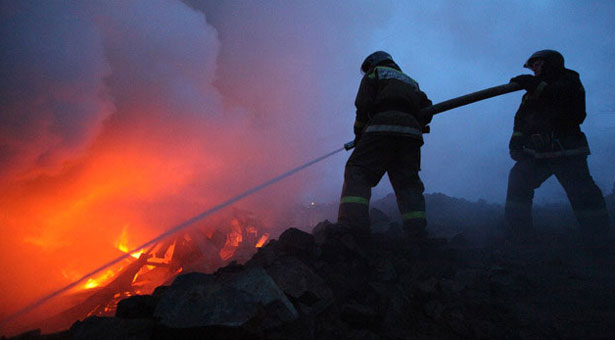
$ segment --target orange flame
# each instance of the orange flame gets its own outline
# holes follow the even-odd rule
[[[99,275],[95,277],[91,278],[88,279],[85,284],[83,284],[82,288],[85,289],[90,289],[98,287],[110,279],[118,272],[122,269],[121,266],[120,268],[114,269],[110,269]]]
[[[264,233],[259,239],[255,246],[257,248],[261,248],[269,238],[269,233]]]
[[[127,231],[127,226],[124,226],[121,233],[119,238],[118,239],[115,243],[115,247],[121,251],[125,253],[127,253],[130,251],[131,247],[129,247]],[[138,259],[143,252],[144,254],[145,249],[142,249],[129,254],[133,257]]]

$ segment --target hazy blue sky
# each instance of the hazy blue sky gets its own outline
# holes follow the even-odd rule
[[[216,2],[194,0],[187,1],[204,12],[209,23],[218,30],[221,47],[219,77],[236,76],[235,69],[240,67],[242,75],[252,73],[268,78],[259,70],[252,70],[251,65],[275,65],[273,69],[283,69],[281,77],[295,78],[291,85],[298,96],[307,94],[314,103],[310,108],[287,112],[291,121],[311,120],[308,131],[311,135],[296,135],[306,140],[314,154],[333,148],[343,141],[352,139],[353,101],[360,78],[359,65],[364,57],[375,50],[387,50],[404,70],[418,81],[422,88],[435,103],[470,92],[505,83],[515,75],[530,72],[521,66],[534,51],[542,49],[557,49],[565,56],[566,66],[579,72],[587,91],[587,118],[582,128],[588,136],[592,152],[589,162],[593,176],[606,195],[611,191],[615,177],[615,81],[612,76],[614,70],[615,44],[613,40],[615,3],[608,1],[391,1],[318,2],[284,1]],[[423,177],[427,192],[442,192],[453,196],[502,202],[505,194],[508,172],[513,163],[508,157],[507,145],[512,130],[513,118],[523,92],[517,92],[442,114],[435,118],[423,149]],[[324,198],[317,190],[311,195],[317,200],[336,195],[339,191],[346,154],[329,161],[321,167],[324,176],[311,179],[314,188],[329,190]],[[537,193],[537,201],[565,201],[564,192],[552,178]],[[376,196],[391,192],[387,180],[376,189]],[[317,75],[306,79],[295,75],[306,73]]]

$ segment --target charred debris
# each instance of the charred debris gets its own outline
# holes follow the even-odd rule
[[[509,242],[503,234],[501,206],[452,198],[442,194],[426,195],[431,238],[420,242],[406,242],[401,236],[393,197],[389,196],[373,204],[371,215],[373,232],[369,240],[359,240],[350,235],[336,232],[333,224],[325,220],[307,231],[291,227],[258,249],[252,257],[237,257],[214,271],[213,267],[199,267],[197,258],[188,268],[158,287],[150,295],[133,295],[120,300],[112,316],[90,316],[74,323],[64,331],[42,335],[40,329],[24,333],[10,339],[457,339],[461,338],[484,339],[502,338],[511,339],[603,339],[615,337],[615,255],[612,239],[606,249],[587,249],[576,243],[575,222],[567,205],[540,206],[535,208],[536,239],[522,243]],[[130,288],[130,284],[121,280],[156,255],[144,253],[105,287],[87,301],[64,312],[77,316],[85,310],[100,308],[113,298],[118,286]],[[331,207],[324,206],[309,212],[310,219],[328,214]],[[605,196],[611,216],[615,216],[615,192]],[[213,251],[220,252],[220,244]]]

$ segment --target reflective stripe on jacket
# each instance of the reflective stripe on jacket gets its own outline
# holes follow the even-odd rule
[[[391,125],[370,125],[365,129],[365,133],[374,132],[388,132],[397,134],[412,135],[410,136],[422,137],[422,131],[415,128],[409,126]]]
[[[521,135],[523,139],[523,149],[524,153],[528,154],[537,159],[542,159],[586,155],[591,154],[585,134],[581,132],[580,134],[570,135],[559,138],[554,137],[553,134],[534,134],[529,136]]]
[[[431,121],[431,115],[424,115],[420,113],[420,109],[431,105],[431,101],[427,97],[420,89],[418,83],[400,70],[392,66],[377,66],[368,72],[363,78],[355,101],[356,113],[355,134],[368,133],[395,134],[407,135],[422,140],[422,128]],[[359,131],[356,126],[366,126]]]

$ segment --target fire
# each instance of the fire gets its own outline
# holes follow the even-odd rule
[[[95,280],[91,278],[90,277],[84,286],[82,286],[86,289],[89,289],[97,287],[101,284]]]
[[[99,275],[88,279],[85,284],[82,285],[82,288],[87,290],[88,289],[92,289],[100,286],[106,283],[107,282],[117,274],[117,272],[121,271],[122,267],[114,269],[110,269]]]
[[[127,227],[126,224],[123,228],[119,238],[118,239],[115,243],[115,247],[121,251],[125,253],[127,253],[130,251],[131,247],[129,247],[127,231]],[[145,251],[146,250],[142,249],[129,254],[133,257],[138,259]]]
[[[259,239],[255,246],[257,248],[261,248],[269,238],[269,233],[264,233]]]
[[[107,282],[123,269],[123,267],[117,267],[119,268],[110,269],[99,275],[88,279],[85,284],[81,285],[83,289],[92,289],[100,286]],[[122,232],[114,244],[115,248],[127,254],[132,248],[129,244],[128,238],[127,225],[122,228]],[[129,254],[134,258],[138,259],[146,250],[142,249],[137,251]],[[146,266],[150,269],[152,267]]]
[[[260,233],[259,229],[255,226],[256,221],[252,219],[248,214],[247,216],[235,217],[230,221],[229,230],[226,236],[226,240],[224,246],[219,253],[220,258],[224,261],[227,261],[235,256],[238,249],[253,249],[262,247],[269,238],[269,233]]]
[[[129,259],[78,284],[76,290],[92,290],[83,295],[92,294],[105,287],[125,269],[149,248],[132,252],[137,246],[207,208],[249,188],[303,158],[296,145],[279,142],[295,135],[268,123],[270,108],[284,107],[293,100],[277,91],[264,91],[274,97],[254,96],[250,85],[232,77],[222,86],[230,92],[223,94],[214,82],[218,66],[219,37],[205,31],[203,17],[180,3],[195,21],[186,27],[186,17],[176,24],[183,29],[193,27],[198,44],[186,39],[181,47],[192,58],[160,46],[157,39],[150,40],[152,25],[131,25],[135,12],[125,18],[110,13],[127,14],[120,10],[96,14],[96,20],[77,18],[69,24],[84,23],[88,28],[62,37],[65,26],[40,22],[16,25],[15,41],[23,41],[19,34],[62,29],[51,36],[67,46],[86,41],[85,59],[68,72],[56,72],[72,62],[63,54],[47,59],[48,64],[19,63],[13,82],[23,87],[6,92],[7,131],[14,128],[9,135],[2,133],[0,152],[7,160],[2,168],[10,170],[0,183],[0,247],[4,255],[0,285],[0,314],[12,313],[37,298],[77,280],[87,273],[121,254],[131,254]],[[215,259],[206,270],[233,260],[235,254],[248,254],[268,239],[259,232],[222,231],[212,240],[196,239],[169,246],[164,259],[151,258],[136,277],[139,284],[152,282],[168,273],[174,276],[191,257],[193,248]],[[270,202],[287,194],[269,191],[268,198],[250,201],[247,205],[269,208]],[[263,117],[264,126],[274,126],[266,130],[253,128]],[[148,16],[152,6],[144,6],[142,14]],[[98,12],[78,7],[81,14]],[[29,15],[30,9],[10,13]],[[220,250],[229,239],[226,253]],[[195,265],[185,271],[202,269]],[[71,273],[71,278],[62,275],[63,271]]]

